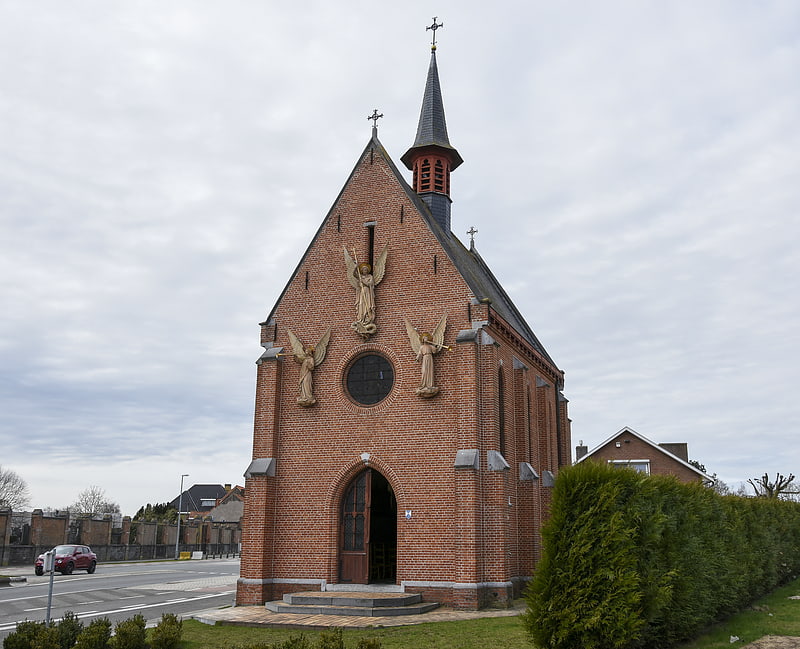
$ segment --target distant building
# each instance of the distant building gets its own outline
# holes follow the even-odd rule
[[[177,510],[180,507],[182,513],[187,513],[192,516],[203,517],[217,506],[219,500],[225,496],[231,489],[231,485],[213,484],[196,484],[186,490],[172,501],[168,504]]]
[[[625,427],[590,451],[582,444],[576,447],[576,464],[585,461],[593,461],[604,462],[622,468],[629,468],[651,475],[673,475],[683,482],[693,482],[710,480],[710,477],[689,463],[687,443],[667,443],[657,444],[630,428]]]
[[[230,485],[226,485],[227,493],[222,497],[218,499],[215,507],[208,512],[207,518],[214,522],[238,522],[242,519],[244,506],[244,488],[240,486],[230,487]]]

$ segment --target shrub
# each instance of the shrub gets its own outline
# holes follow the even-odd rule
[[[109,641],[111,637],[112,625],[108,618],[99,618],[94,620],[79,633],[74,649],[109,649]]]
[[[131,618],[117,623],[115,627],[115,633],[111,643],[113,649],[147,649],[146,634],[146,620],[140,613]]]
[[[25,621],[17,623],[15,631],[10,634],[3,640],[3,649],[60,649],[57,630],[54,626],[45,624],[44,622]]]
[[[305,635],[301,633],[299,636],[290,636],[290,638],[284,642],[276,646],[275,649],[312,649],[312,644]]]
[[[3,644],[3,649],[30,649],[32,643],[39,631],[39,628],[44,626],[43,622],[27,621],[18,622],[14,631],[5,638]]]
[[[345,649],[343,637],[343,629],[341,628],[332,627],[327,630],[321,632],[317,642],[317,649]]]
[[[312,649],[311,643],[305,635],[301,633],[299,636],[290,636],[290,638],[283,643],[275,647],[275,649]]]
[[[177,649],[180,643],[182,635],[182,622],[175,614],[163,614],[161,620],[153,630],[151,637],[151,645],[152,649]]]
[[[77,641],[77,638],[83,629],[83,623],[79,621],[77,615],[71,611],[67,611],[58,623],[57,627],[60,649],[72,649]]]
[[[382,649],[382,644],[379,638],[361,638],[356,646],[356,649]]]

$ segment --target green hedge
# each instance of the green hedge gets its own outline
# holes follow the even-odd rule
[[[111,634],[112,623],[105,617],[96,619],[84,627],[73,612],[66,612],[60,621],[50,623],[30,621],[17,622],[16,630],[3,639],[2,649],[86,649],[177,649],[180,645],[182,634],[182,621],[173,614],[163,614],[161,620],[153,630],[151,644],[146,644],[145,619],[140,613],[129,619],[116,624],[116,635]]]
[[[549,649],[663,648],[693,637],[706,625],[727,616],[800,573],[800,504],[770,499],[722,496],[698,484],[685,484],[668,477],[646,475],[593,462],[585,462],[560,472],[554,488],[550,519],[543,531],[543,555],[527,594],[526,627],[536,646]]]

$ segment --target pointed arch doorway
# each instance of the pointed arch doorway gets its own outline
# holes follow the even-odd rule
[[[395,583],[397,568],[397,508],[394,493],[390,484],[382,474],[369,468],[357,475],[345,490],[340,509],[339,582],[344,583],[366,584],[371,583]]]

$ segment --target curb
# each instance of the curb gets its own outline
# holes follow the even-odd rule
[[[13,583],[27,583],[27,577],[0,577],[0,587],[9,586]]]

